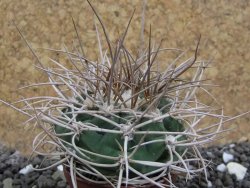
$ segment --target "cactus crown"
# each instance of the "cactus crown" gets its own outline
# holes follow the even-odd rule
[[[223,122],[227,121],[226,116],[216,114],[216,110],[198,101],[196,91],[200,89],[207,91],[201,78],[208,63],[204,61],[197,61],[197,55],[199,39],[194,55],[179,65],[176,58],[164,71],[157,70],[157,55],[167,50],[174,50],[183,55],[182,50],[161,48],[161,42],[155,49],[151,43],[151,27],[147,48],[138,56],[134,57],[124,44],[132,16],[131,17],[123,34],[114,47],[111,43],[103,23],[91,4],[90,5],[101,23],[107,43],[108,53],[103,53],[100,41],[99,46],[101,56],[98,62],[90,61],[81,51],[70,52],[66,49],[56,51],[66,54],[73,66],[73,70],[52,59],[57,68],[45,68],[36,55],[30,44],[26,41],[39,63],[38,67],[46,73],[49,80],[48,84],[53,88],[58,96],[46,96],[26,98],[19,101],[25,103],[21,109],[9,104],[8,105],[23,113],[29,117],[28,123],[33,119],[43,130],[34,141],[33,146],[36,153],[61,157],[60,162],[69,167],[72,175],[76,173],[79,176],[90,181],[100,183],[108,183],[114,187],[119,187],[123,184],[138,185],[153,184],[164,188],[166,181],[166,175],[171,185],[171,175],[175,173],[185,174],[189,177],[203,170],[206,176],[206,162],[201,156],[197,147],[202,144],[209,143],[220,132]],[[199,122],[209,115],[220,121],[204,128],[198,126]],[[196,70],[193,78],[189,81],[181,79],[182,74],[190,69]],[[47,153],[39,150],[44,145],[52,145],[57,150],[51,150]],[[189,163],[198,163],[198,169],[192,169],[188,167]],[[72,176],[73,185],[76,185],[74,176]],[[97,29],[98,42],[100,37]]]

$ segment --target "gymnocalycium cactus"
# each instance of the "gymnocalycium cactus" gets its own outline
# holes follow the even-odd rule
[[[112,114],[104,112],[95,104],[85,108],[86,112],[82,111],[76,114],[71,107],[63,109],[63,115],[60,119],[63,124],[68,126],[62,126],[55,123],[55,130],[56,134],[61,135],[72,132],[69,126],[74,115],[75,122],[79,123],[80,134],[72,134],[65,136],[61,136],[62,141],[66,145],[74,150],[77,147],[82,149],[76,150],[76,155],[83,159],[87,159],[94,163],[108,165],[119,164],[120,158],[123,155],[124,143],[126,137],[127,154],[131,160],[131,165],[134,169],[144,174],[158,169],[153,165],[146,165],[142,163],[137,163],[132,161],[147,161],[163,163],[172,162],[178,160],[179,155],[183,154],[185,148],[178,146],[175,149],[177,155],[172,153],[170,149],[166,148],[166,143],[176,139],[174,136],[162,134],[164,132],[172,133],[177,132],[183,132],[185,129],[183,123],[179,120],[168,115],[169,110],[163,109],[162,111],[160,107],[164,108],[166,105],[171,106],[170,102],[163,98],[155,110],[160,114],[164,114],[167,117],[152,121],[152,117],[145,117],[137,116],[133,113],[121,107],[113,106]],[[99,172],[105,175],[114,176],[119,172],[120,165],[116,165],[105,168],[96,166]],[[176,138],[177,141],[187,140],[187,136],[183,135]],[[95,129],[91,131],[90,130],[86,131],[87,127],[81,126],[85,124]],[[143,111],[137,109],[137,112],[142,113]],[[94,111],[94,114],[89,113],[88,111]],[[85,100],[78,102],[84,104]],[[131,178],[136,175],[131,174]],[[140,99],[145,102],[147,100]],[[154,132],[156,134],[149,134]],[[76,113],[78,111],[76,107]]]
[[[105,26],[91,4],[90,5],[100,22],[109,49],[103,53],[98,30],[96,26],[100,52],[100,61],[96,62],[89,59],[84,55],[76,27],[75,28],[80,44],[80,50],[76,49],[73,53],[66,50],[50,50],[65,54],[71,63],[73,68],[69,68],[56,61],[50,60],[57,68],[46,68],[35,53],[30,44],[25,40],[30,49],[37,59],[38,67],[47,74],[49,82],[34,85],[50,85],[58,96],[46,96],[26,98],[18,101],[24,103],[24,107],[18,108],[9,103],[8,105],[30,117],[27,122],[34,121],[44,130],[36,137],[33,144],[34,152],[46,155],[59,156],[60,161],[53,166],[63,163],[71,171],[73,186],[77,186],[75,180],[76,175],[89,181],[101,184],[109,184],[113,187],[119,187],[123,185],[141,186],[151,184],[164,188],[166,184],[173,185],[170,177],[174,174],[185,175],[189,178],[197,173],[204,172],[205,176],[207,163],[201,156],[198,147],[214,140],[215,136],[221,132],[222,124],[230,119],[222,114],[216,114],[217,110],[199,101],[196,95],[196,90],[203,90],[207,92],[202,76],[208,63],[204,61],[197,61],[199,39],[193,56],[182,63],[178,63],[179,59],[174,59],[164,72],[158,69],[157,55],[167,50],[174,50],[182,55],[183,51],[176,49],[161,48],[161,42],[156,48],[152,47],[151,34],[151,27],[147,49],[141,51],[139,56],[135,56],[125,47],[124,42],[132,17],[129,21],[125,31],[115,46],[110,41]],[[198,124],[207,116],[218,119],[218,122],[201,128]],[[196,70],[191,80],[182,80],[182,74],[191,69]],[[199,169],[189,169],[189,163],[198,163]],[[39,150],[45,145],[50,145],[48,153]]]

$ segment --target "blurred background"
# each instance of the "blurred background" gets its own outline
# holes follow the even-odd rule
[[[212,60],[212,68],[208,68],[205,78],[210,78],[209,82],[220,85],[209,90],[213,94],[224,109],[225,114],[233,116],[250,110],[250,1],[244,0],[237,1],[231,0],[218,1],[196,0],[183,1],[179,0],[148,0],[146,5],[145,20],[145,44],[147,44],[149,29],[151,23],[153,40],[157,45],[164,37],[163,47],[170,48],[179,48],[185,50],[190,50],[190,54],[193,54],[199,35],[201,36],[199,59]],[[15,101],[24,96],[50,95],[51,91],[46,88],[34,88],[23,91],[17,88],[33,83],[45,82],[47,78],[34,67],[35,59],[22,39],[14,25],[13,20],[17,25],[23,34],[33,47],[44,64],[48,65],[49,57],[62,61],[66,58],[58,53],[51,53],[39,48],[51,48],[62,49],[65,44],[69,50],[73,48],[77,39],[72,19],[74,19],[81,39],[83,43],[85,53],[90,59],[98,60],[98,52],[95,28],[96,18],[86,0],[61,0],[55,1],[45,0],[41,1],[35,0],[31,1],[25,0],[0,0],[0,99],[8,101]],[[136,10],[125,44],[132,52],[136,52],[140,43],[140,37],[142,1],[137,0],[91,0],[101,17],[113,42],[122,34],[134,9]],[[30,152],[33,138],[40,130],[31,126],[25,127],[22,123],[25,117],[0,103],[0,142],[17,149],[26,154]],[[249,114],[228,124],[228,126],[236,128],[231,132],[226,134],[219,142],[225,143],[243,140],[250,138],[250,116]],[[158,58],[164,68],[170,63],[174,56],[170,53],[165,53]]]

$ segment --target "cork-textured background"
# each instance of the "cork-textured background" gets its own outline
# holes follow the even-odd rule
[[[163,47],[179,48],[185,50],[195,48],[200,33],[202,37],[200,46],[199,59],[212,60],[212,68],[209,68],[205,78],[211,78],[211,83],[221,85],[210,90],[224,109],[226,115],[236,115],[250,110],[250,8],[250,2],[246,0],[235,1],[231,0],[218,1],[196,0],[148,0],[145,14],[145,39],[148,35],[150,23],[152,28],[152,36],[156,44],[164,37]],[[87,56],[97,61],[97,42],[94,24],[97,20],[87,2],[83,0],[61,0],[55,1],[45,0],[41,1],[35,0],[31,1],[23,0],[0,0],[0,99],[8,101],[15,101],[23,95],[30,96],[45,94],[49,94],[49,90],[45,88],[35,88],[24,91],[16,89],[32,83],[47,81],[45,77],[34,68],[35,59],[21,38],[13,22],[20,28],[22,33],[30,43],[38,54],[40,59],[46,64],[51,54],[38,48],[54,48],[61,49],[65,44],[70,50],[77,39],[72,21],[73,17],[77,27]],[[110,37],[114,42],[123,31],[134,9],[136,10],[125,44],[132,52],[138,48],[140,34],[142,1],[136,0],[91,0],[92,3],[102,18]],[[24,126],[21,124],[25,119],[22,115],[0,103],[0,141],[25,153],[31,150],[32,139],[39,130]],[[235,120],[230,124],[237,129],[225,136],[220,142],[238,141],[243,138],[250,138],[250,115]],[[160,59],[162,63],[167,64],[170,54],[164,53]],[[62,59],[61,54],[52,54],[54,58]]]

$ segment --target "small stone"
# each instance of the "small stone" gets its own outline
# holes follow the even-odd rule
[[[226,152],[223,152],[223,160],[225,163],[229,163],[228,162],[233,160],[234,158],[234,156],[233,155]]]
[[[240,153],[241,155],[244,151],[243,148],[238,146],[238,147],[235,148],[236,152]]]
[[[44,175],[49,175],[50,176],[53,172],[53,171],[49,169],[44,171],[41,173]]]
[[[213,159],[215,158],[215,155],[211,152],[206,152],[206,153],[208,157],[208,158]]]
[[[30,173],[29,172],[29,176],[33,178],[35,181],[39,176],[40,174],[36,171],[34,171]]]
[[[67,186],[66,182],[62,181],[58,181],[60,182],[57,182],[57,188],[65,188]]]
[[[27,161],[23,161],[22,163],[21,161],[20,168],[22,169],[29,165]]]
[[[237,178],[235,174],[232,174],[231,177],[234,182],[238,181],[237,180]]]
[[[229,187],[229,186],[233,187],[234,184],[232,178],[227,174],[226,174],[223,179],[223,183],[224,185]]]
[[[250,164],[247,162],[243,162],[240,164],[247,168],[249,168],[250,166]]]
[[[235,150],[231,148],[230,147],[229,152],[234,155],[235,154]]]
[[[58,167],[57,165],[57,170],[62,171],[63,171],[63,165],[59,165]]]
[[[12,179],[20,179],[21,174],[17,173],[18,174],[14,174],[14,178]]]
[[[237,158],[236,158],[232,161],[235,162],[240,163],[239,159]]]
[[[213,187],[212,183],[213,182],[209,181],[208,180],[207,185],[208,188]]]
[[[198,184],[200,184],[200,187],[207,187],[207,182],[203,181],[202,181]]]
[[[66,181],[63,171],[58,170],[54,172],[52,176],[53,179],[59,181],[57,180],[63,179],[61,180]]]
[[[242,162],[246,162],[248,159],[246,155],[244,154],[243,153],[240,157],[240,161]]]
[[[32,183],[34,180],[32,177],[28,176],[26,176],[25,181],[26,184],[28,185],[32,184]]]
[[[3,162],[9,158],[9,155],[5,153],[1,155],[0,158],[0,162]]]
[[[11,178],[7,178],[3,180],[3,188],[12,188],[13,179]]]
[[[0,173],[3,173],[7,166],[5,163],[0,163]]]
[[[250,181],[243,181],[242,183],[242,187],[245,188],[250,188]]]
[[[42,175],[38,178],[37,183],[38,188],[54,188],[56,184],[56,182],[54,180],[43,175]]]
[[[214,153],[216,157],[221,157],[223,154],[222,150],[217,149],[219,148],[214,148]]]
[[[41,166],[42,167],[49,167],[51,164],[52,163],[48,160],[44,160]]]
[[[235,146],[235,144],[230,144],[229,146],[230,148],[234,148]]]
[[[13,179],[13,185],[21,185],[22,183],[23,182],[19,179]]]
[[[18,174],[19,170],[20,170],[18,165],[14,164],[16,165],[12,165],[11,168],[11,170],[13,174]]]
[[[33,170],[33,166],[34,165],[30,164],[20,170],[19,173],[21,174],[25,174],[23,175],[30,173],[28,172],[32,172],[34,169]]]
[[[224,175],[222,172],[218,172],[217,177],[220,179],[222,179]]]
[[[4,171],[3,175],[6,177],[12,177],[13,175],[13,173],[9,170],[8,169]]]
[[[42,163],[42,159],[38,156],[37,156],[33,158],[32,163],[33,166],[40,165]]]
[[[240,164],[235,162],[231,162],[227,164],[227,166],[229,174],[235,174],[237,178],[238,182],[240,180],[243,180],[247,171],[247,168],[246,168]]]
[[[226,164],[221,163],[223,164],[221,164],[216,167],[217,171],[221,172],[225,172],[227,168],[225,165]]]
[[[62,179],[63,173],[61,171],[57,171],[53,173],[52,178],[57,181],[60,179]]]
[[[219,187],[223,186],[223,184],[221,180],[220,179],[216,179],[215,183],[215,187]]]
[[[45,187],[44,186],[44,182],[45,182],[47,178],[43,175],[41,175],[38,179],[37,184],[39,188]]]

